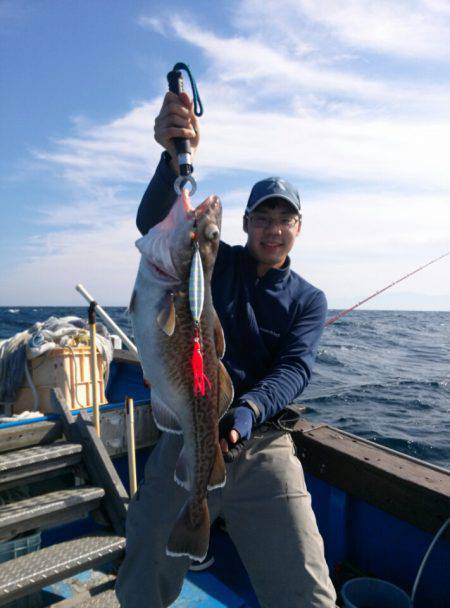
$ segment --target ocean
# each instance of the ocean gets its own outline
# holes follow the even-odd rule
[[[314,423],[325,422],[344,430],[437,465],[450,469],[450,312],[374,311],[353,311],[324,330],[311,383],[298,400],[307,407],[304,416]],[[87,307],[0,307],[0,339],[9,337],[51,316],[74,315],[87,318]],[[125,309],[121,307],[105,307],[108,313],[127,334],[131,334],[131,328]],[[337,311],[330,311],[332,317]]]

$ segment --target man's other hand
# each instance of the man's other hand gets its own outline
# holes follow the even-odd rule
[[[225,460],[233,460],[235,455],[243,448],[243,441],[249,439],[251,435],[253,423],[253,414],[249,407],[243,406],[239,406],[231,409],[220,421],[219,426],[219,436],[220,446],[224,455],[228,455],[231,457]]]
[[[236,429],[232,429],[229,433],[227,438],[220,438],[220,445],[223,453],[225,454],[229,452],[231,448],[239,442],[240,438],[240,434]]]
[[[198,146],[200,137],[199,132],[199,123],[194,111],[194,104],[187,93],[182,92],[179,96],[171,92],[167,92],[164,99],[160,112],[155,120],[154,131],[154,136],[156,141],[167,150],[171,157],[171,165],[175,172],[179,173],[178,163],[177,161],[175,147],[172,141],[174,137],[186,138],[190,140],[192,156],[193,157]]]

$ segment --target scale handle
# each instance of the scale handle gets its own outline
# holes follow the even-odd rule
[[[173,140],[179,163],[181,175],[189,175],[192,171],[192,165],[190,164],[191,150],[190,142],[188,138],[175,137]],[[184,91],[184,85],[182,72],[178,70],[172,70],[167,74],[167,78],[169,87],[169,91],[178,95]]]

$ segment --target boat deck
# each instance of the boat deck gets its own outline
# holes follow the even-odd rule
[[[324,540],[326,556],[332,578],[337,588],[348,578],[367,575],[385,579],[410,592],[421,561],[437,530],[450,515],[450,472],[341,431],[325,424],[313,426],[306,420],[300,420],[292,430],[298,457],[302,463],[320,531]],[[80,450],[72,437],[65,446],[61,443],[64,423],[56,414],[43,417],[0,425],[0,490],[29,481],[52,484],[69,468],[80,467]],[[138,478],[142,478],[144,465],[159,434],[152,421],[149,391],[143,386],[140,368],[127,356],[116,360],[112,365],[108,398],[110,403],[102,407],[102,441],[124,486],[128,489],[128,470],[123,401],[125,393],[135,398]],[[205,572],[189,572],[180,599],[173,605],[177,608],[192,606],[257,608],[258,604],[245,570],[227,534],[215,526],[212,537],[216,563]],[[111,606],[111,587],[117,562],[99,568],[94,559],[92,563],[67,569],[65,575],[42,581],[36,587],[44,588],[45,605],[69,608],[76,606]],[[433,549],[419,586],[415,608],[450,608],[450,529]],[[73,488],[73,478],[72,485],[50,489],[57,494],[44,500],[41,516],[50,518],[58,511],[56,503],[62,503],[68,516],[90,510],[81,503],[86,500],[91,506],[103,499],[98,491],[103,485],[94,482],[94,495],[88,488],[64,494],[64,489]],[[84,535],[97,535],[102,528],[98,518],[89,513],[84,519],[42,530],[42,546],[51,550],[55,544],[79,539]],[[27,509],[33,510],[33,500],[15,509],[5,510],[3,532],[25,525]],[[123,553],[123,540],[117,539],[116,554]],[[106,565],[108,560],[102,554],[98,561]],[[7,567],[15,570],[16,559]]]

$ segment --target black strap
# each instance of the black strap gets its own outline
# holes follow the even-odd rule
[[[194,110],[195,115],[199,117],[203,114],[203,106],[199,94],[195,79],[194,78],[188,65],[182,62],[178,62],[174,67],[173,70],[185,70],[189,77],[193,94]]]

